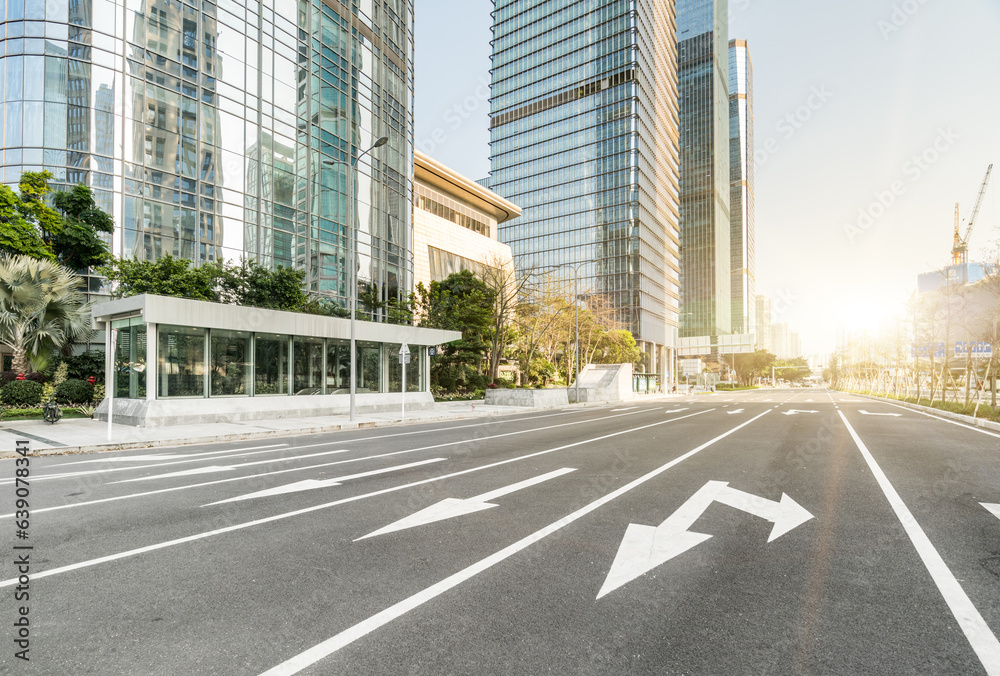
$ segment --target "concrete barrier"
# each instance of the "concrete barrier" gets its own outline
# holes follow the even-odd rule
[[[521,406],[537,408],[545,408],[565,406],[569,404],[569,400],[566,388],[536,389],[486,389],[484,404],[503,406]]]

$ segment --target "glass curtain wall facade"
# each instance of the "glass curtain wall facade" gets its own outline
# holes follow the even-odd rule
[[[731,333],[731,293],[730,182],[728,4],[727,0],[677,0],[679,86],[680,94],[680,201],[682,321],[680,337],[710,336],[713,345],[717,336]]]
[[[382,297],[410,289],[409,250],[412,192],[413,0],[359,0],[350,11],[340,2],[319,0],[69,0],[0,0],[0,56],[3,183],[15,185],[22,171],[48,169],[56,187],[85,183],[94,189],[99,205],[114,217],[113,253],[148,260],[168,254],[200,263],[249,256],[266,265],[305,268],[309,289],[343,300],[347,297],[349,245],[357,241],[360,282],[377,286]],[[350,163],[384,134],[390,142],[362,159],[353,171]],[[356,195],[356,208],[348,209],[348,194]],[[90,291],[101,291],[96,277]]]
[[[521,217],[498,227],[499,240],[510,245],[519,270],[547,270],[568,281],[578,274],[580,294],[598,295],[616,311],[622,326],[631,330],[646,354],[645,370],[656,371],[662,366],[665,346],[672,345],[679,297],[677,158],[677,95],[674,2],[574,0],[496,0],[493,21],[490,189],[523,208]]]
[[[731,284],[732,330],[733,334],[755,334],[756,321],[755,294],[754,154],[753,135],[753,114],[752,63],[746,41],[733,39],[729,44],[730,148],[730,246],[732,270]]]

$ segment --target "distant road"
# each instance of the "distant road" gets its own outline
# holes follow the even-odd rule
[[[15,460],[0,461],[0,511],[6,547],[29,543],[30,579],[30,664],[15,658],[18,571],[10,554],[0,566],[0,621],[10,634],[0,657],[0,672],[15,674],[428,674],[1000,674],[1000,436],[896,406],[810,387],[709,394],[609,406],[540,411],[495,418],[129,452],[30,459],[30,538],[15,538]]]

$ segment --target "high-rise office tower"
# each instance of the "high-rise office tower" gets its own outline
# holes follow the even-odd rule
[[[499,238],[510,245],[519,269],[547,270],[568,280],[578,275],[580,293],[599,295],[617,309],[621,323],[632,331],[646,356],[645,371],[666,374],[676,330],[679,295],[677,160],[677,98],[675,23],[673,1],[494,0],[491,106],[491,190],[522,207],[522,216],[509,224],[500,224]]]
[[[376,285],[382,295],[410,289],[409,251],[412,190],[413,0],[345,5],[335,0],[272,0],[218,3],[183,0],[81,1],[10,0],[0,3],[6,30],[1,51],[3,182],[15,185],[22,171],[48,169],[57,187],[86,182],[117,224],[111,242],[115,254],[149,260],[167,254],[200,262],[249,256],[265,264],[304,267],[309,289],[342,299],[348,294],[350,244],[358,242],[359,280]],[[354,171],[350,163],[382,136],[390,138],[388,144],[363,157]],[[357,196],[354,209],[347,207],[348,195]]]
[[[755,252],[754,185],[753,107],[752,64],[746,40],[730,40],[729,47],[730,194],[730,245],[732,272],[731,283],[731,310],[732,334],[755,334]]]
[[[729,66],[727,0],[677,0],[680,131],[680,212],[681,251],[681,338],[681,344],[684,351],[701,354],[717,354],[718,336],[731,333],[731,272],[730,203]]]

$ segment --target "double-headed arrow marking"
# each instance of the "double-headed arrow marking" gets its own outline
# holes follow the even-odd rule
[[[774,524],[768,542],[773,541],[814,516],[785,494],[776,502],[731,488],[727,482],[709,481],[658,527],[635,524],[629,525],[608,575],[597,597],[601,597],[712,537],[711,535],[692,532],[688,530],[713,501],[717,501],[768,520]]]
[[[359,540],[469,514],[499,506],[489,501],[574,471],[574,468],[563,468],[466,499],[448,498],[364,536],[356,539]]]

